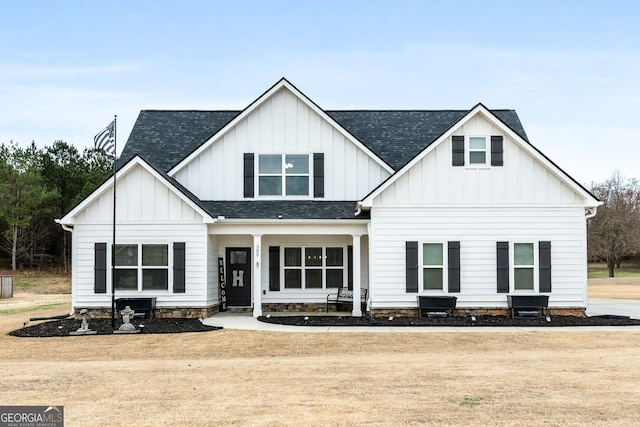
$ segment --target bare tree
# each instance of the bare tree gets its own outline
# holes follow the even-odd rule
[[[626,179],[617,170],[611,178],[602,183],[592,185],[592,191],[604,204],[598,208],[597,215],[589,220],[588,227],[588,244],[589,258],[607,263],[609,277],[614,277],[615,267],[620,265],[623,258],[635,255],[640,252],[640,183],[635,179]]]

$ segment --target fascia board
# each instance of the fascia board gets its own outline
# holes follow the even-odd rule
[[[232,120],[190,154],[169,170],[168,175],[173,176],[213,144],[227,133],[240,122],[262,105],[268,99],[284,87],[306,104],[310,108],[333,126],[337,130],[351,142],[370,156],[373,160],[390,173],[395,171],[379,157],[347,131],[305,95],[301,92],[286,79],[283,78],[255,100],[246,108]]]
[[[216,220],[212,218],[209,214],[197,205],[180,191],[176,189],[174,185],[168,181],[144,160],[137,155],[116,172],[116,182],[118,182],[132,170],[138,166],[142,167],[153,176],[160,181],[184,202],[202,216],[204,223],[214,223]],[[58,221],[64,225],[73,225],[75,217],[104,193],[113,187],[113,175],[66,215]]]

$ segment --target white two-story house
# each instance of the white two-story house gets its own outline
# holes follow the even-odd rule
[[[594,214],[600,201],[531,144],[514,110],[490,110],[480,103],[470,110],[412,111],[325,111],[284,78],[241,111],[141,111],[121,155],[116,176],[116,238],[112,261],[113,177],[58,221],[72,233],[72,307],[110,310],[113,285],[116,298],[154,297],[158,316],[210,316],[222,306],[249,308],[255,317],[270,311],[324,311],[327,295],[344,286],[354,290],[353,316],[362,315],[362,302],[372,314],[415,315],[418,295],[456,295],[458,310],[496,312],[507,310],[507,294],[546,294],[553,313],[583,313],[587,303],[586,219]],[[360,289],[367,289],[366,301],[359,301]]]

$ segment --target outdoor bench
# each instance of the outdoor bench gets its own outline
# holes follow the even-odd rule
[[[427,311],[427,317],[429,312],[434,312],[443,313],[454,316],[456,307],[457,297],[453,296],[417,296],[418,302],[419,317],[422,318],[423,311]]]
[[[353,290],[349,290],[348,288],[341,287],[343,288],[338,288],[338,292],[327,295],[326,312],[329,312],[329,304],[336,304],[336,311],[339,311],[340,304],[348,304],[353,305]],[[360,293],[361,309],[363,312],[366,311],[366,307],[367,289],[362,289],[361,287]]]
[[[549,316],[550,314],[548,306],[549,295],[507,295],[508,305],[511,311],[511,316],[513,319],[515,315],[521,316],[520,312],[535,312],[536,315]]]
[[[125,309],[126,306],[128,306],[137,313],[149,313],[149,318],[153,318],[153,312],[156,307],[156,297],[148,297],[146,298],[119,298],[115,300],[116,308],[118,312]]]

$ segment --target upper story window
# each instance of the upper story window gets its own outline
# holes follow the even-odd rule
[[[258,196],[309,196],[310,192],[310,156],[307,154],[260,154],[258,157]]]
[[[468,155],[469,157],[468,161],[469,165],[486,165],[487,161],[487,137],[469,137],[468,142]]]
[[[504,166],[504,159],[503,136],[499,135],[485,136],[472,136],[454,135],[451,140],[452,144],[452,166],[466,166],[470,167],[489,166]]]

